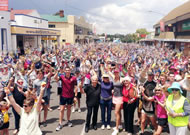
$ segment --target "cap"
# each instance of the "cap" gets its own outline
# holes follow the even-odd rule
[[[153,75],[155,74],[151,71],[148,71],[147,74],[149,75]]]

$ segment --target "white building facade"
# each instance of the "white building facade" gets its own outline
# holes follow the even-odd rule
[[[8,11],[0,11],[0,52],[6,53],[10,51],[12,51],[11,41],[11,37],[10,22],[9,24],[10,18],[10,12]]]
[[[29,50],[36,48],[42,49],[40,48],[44,47],[42,48],[52,47],[52,40],[57,39],[59,39],[60,33],[60,31],[58,30],[48,29],[48,20],[41,18],[37,11],[35,10],[11,10],[12,14],[11,15],[11,33],[12,47],[14,51],[17,51],[21,53],[21,54],[25,54],[26,52],[24,51]]]

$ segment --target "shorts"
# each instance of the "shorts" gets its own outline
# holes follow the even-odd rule
[[[62,93],[62,89],[63,88],[59,87],[57,89],[57,95],[61,95]]]
[[[123,97],[117,97],[113,96],[113,104],[123,104]]]
[[[1,130],[8,128],[9,128],[9,122],[5,123],[4,123],[2,127],[0,127],[0,131]]]
[[[78,92],[77,95],[77,99],[80,99],[81,97],[81,92]]]
[[[62,96],[61,95],[60,101],[60,105],[72,105],[73,103],[73,98],[66,98]]]
[[[44,105],[48,105],[49,103],[49,99],[47,95],[46,97],[41,98],[44,100],[43,106]]]
[[[147,115],[147,117],[154,117],[156,115],[153,113],[148,113],[146,112],[142,109],[141,113],[143,113]]]
[[[164,127],[162,126],[166,126],[168,122],[167,118],[157,118],[158,122],[158,125]]]

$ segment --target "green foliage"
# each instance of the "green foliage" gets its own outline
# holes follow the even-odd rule
[[[142,39],[140,36],[142,34],[146,34],[146,35],[150,33],[151,32],[149,32],[144,28],[139,28],[141,29],[137,29],[135,33],[125,34],[127,35],[121,34],[107,34],[107,37],[108,41],[114,42],[113,41],[115,40],[113,39],[119,38],[120,39],[122,43],[127,43],[136,42],[140,40],[141,39]],[[100,34],[100,36],[105,36],[104,32],[103,34]],[[139,35],[139,38],[138,36]]]

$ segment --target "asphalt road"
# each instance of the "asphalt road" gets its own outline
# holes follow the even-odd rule
[[[88,135],[111,135],[111,134],[113,131],[113,129],[109,130],[105,129],[106,130],[102,130],[100,129],[101,125],[100,113],[100,109],[99,107],[98,118],[98,122],[97,126],[98,128],[96,131],[92,129],[91,128],[87,134],[84,132],[84,128],[86,116],[86,113],[85,94],[82,95],[81,102],[81,108],[82,112],[80,113],[76,112],[71,114],[71,120],[73,124],[73,127],[68,127],[66,124],[66,112],[65,110],[64,122],[63,120],[64,127],[59,131],[58,132],[55,130],[58,124],[59,116],[59,110],[57,109],[59,106],[59,98],[57,95],[57,85],[56,83],[52,83],[52,87],[53,85],[52,91],[50,105],[53,110],[54,111],[48,112],[47,125],[45,128],[42,124],[40,127],[43,133],[43,135]],[[10,125],[9,130],[10,135],[14,134],[12,133],[14,129],[14,120],[12,112],[12,109],[10,109]],[[111,126],[112,128],[115,127],[115,118],[114,111],[112,111],[112,119]],[[135,135],[137,135],[140,129],[139,130],[138,126],[134,125],[135,127]],[[126,132],[122,131],[124,132],[120,132],[119,135],[126,135]],[[146,134],[147,135],[152,135],[152,133],[147,131]],[[137,119],[136,111],[134,121],[138,120]],[[169,135],[167,134],[169,133],[165,132],[161,135]],[[43,117],[43,110],[42,112],[42,119]]]

